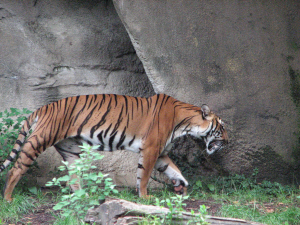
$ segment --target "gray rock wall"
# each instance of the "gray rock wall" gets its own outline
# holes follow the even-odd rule
[[[212,156],[211,159],[225,170],[234,173],[252,174],[254,167],[259,169],[259,178],[285,182],[300,181],[299,117],[297,108],[300,104],[300,2],[295,0],[257,1],[223,1],[213,0],[201,1],[191,0],[157,1],[151,0],[143,1],[123,0],[105,1],[81,0],[77,1],[65,0],[1,0],[0,8],[0,111],[11,107],[35,109],[50,102],[69,96],[94,93],[108,93],[127,94],[137,96],[150,96],[156,92],[169,94],[183,101],[198,105],[206,103],[225,121],[230,137],[230,144],[227,149]],[[135,185],[137,154],[116,152],[107,154],[104,162],[99,163],[99,168],[105,172],[109,172],[118,184]],[[191,165],[193,175],[201,174],[205,167],[197,155],[198,147],[191,140],[187,146],[180,142],[174,154],[181,166]],[[43,166],[43,170],[35,169],[34,175],[38,183],[42,184],[50,178],[44,176],[60,163],[61,157],[50,148],[39,159],[39,164]]]
[[[20,108],[27,108],[33,111],[43,105],[65,97],[84,94],[107,93],[125,94],[136,96],[150,96],[154,94],[152,86],[145,73],[141,62],[137,56],[126,31],[114,8],[112,1],[102,1],[30,0],[21,1],[13,0],[5,0],[0,2],[0,111],[13,107]],[[136,171],[138,154],[125,153],[107,154],[103,162],[99,162],[99,167],[105,172],[109,172],[118,184],[135,184],[134,178]],[[62,159],[54,149],[50,148],[37,159],[41,169],[34,169],[32,182],[36,182],[41,185],[48,181],[52,171],[59,165]],[[128,178],[131,173],[132,179]]]
[[[252,174],[254,168],[258,167],[260,179],[271,179],[290,183],[296,176],[299,182],[299,119],[295,101],[292,96],[291,83],[291,71],[295,72],[294,80],[299,79],[300,59],[300,1],[285,1],[281,0],[271,1],[221,1],[217,0],[201,1],[187,0],[165,1],[154,1],[114,0],[115,7],[127,30],[138,55],[142,61],[146,72],[153,85],[155,91],[169,94],[181,100],[198,105],[205,103],[209,105],[225,122],[229,131],[230,145],[227,150],[214,156],[215,160],[230,172]]]

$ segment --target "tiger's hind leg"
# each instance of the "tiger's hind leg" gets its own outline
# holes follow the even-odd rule
[[[19,155],[17,160],[14,165],[12,169],[8,172],[4,189],[3,193],[4,199],[10,202],[12,201],[12,197],[11,196],[14,189],[16,185],[21,178],[27,171],[34,161],[35,161],[39,154],[33,147],[32,143],[30,142],[26,142],[23,147]]]
[[[77,146],[81,144],[82,143],[74,138],[67,138],[56,144],[54,146],[59,153],[63,158],[63,160],[68,162],[68,167],[75,163],[75,160],[80,158],[81,149]],[[80,182],[80,181],[76,174],[71,174],[71,180],[75,180],[74,179],[77,181],[73,184],[70,184],[70,186],[73,192],[74,192],[79,189],[81,189]]]
[[[186,195],[187,193],[187,189],[188,183],[184,177],[182,175],[179,169],[178,168],[167,155],[163,155],[159,157],[155,165],[155,169],[163,173],[168,176],[168,177],[171,181],[174,187],[174,190],[176,194],[181,194]]]

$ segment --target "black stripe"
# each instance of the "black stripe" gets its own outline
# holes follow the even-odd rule
[[[18,154],[18,150],[14,149],[11,150],[13,151],[10,151],[16,154]]]
[[[146,98],[147,105],[148,111],[150,106],[149,104],[149,100],[150,99]]]
[[[101,144],[97,150],[100,151],[104,151],[104,146],[102,145]]]
[[[99,110],[105,102],[106,100],[106,95],[104,95],[106,94],[102,95],[102,99],[99,107]]]
[[[61,122],[59,122],[58,125],[55,135],[52,142],[51,146],[54,145],[61,130],[60,128],[61,126]]]
[[[111,135],[116,132],[119,127],[119,126],[121,123],[123,119],[122,115],[123,113],[123,105],[117,121],[113,130],[111,133]]]
[[[160,96],[161,95],[156,95],[157,97],[153,110],[153,114],[156,109]]]
[[[68,104],[68,100],[71,98],[69,97],[67,98],[65,98],[64,109],[64,113],[66,111]],[[68,109],[69,111],[69,106]]]
[[[119,141],[116,146],[116,150],[117,148],[118,150],[123,143],[126,137],[125,133],[126,131],[126,127],[125,127],[122,133]]]
[[[90,133],[90,137],[93,138],[93,135],[96,130],[106,122],[106,117],[110,111],[110,108],[108,109],[107,110],[102,117],[99,123],[92,127]]]
[[[75,102],[71,111],[70,116],[72,116],[75,109],[78,103],[80,96],[76,96],[75,101]]]
[[[21,163],[17,161],[18,165],[18,168],[22,170],[23,169]]]
[[[7,160],[8,160],[12,162],[14,159],[13,157],[9,156],[8,155]]]
[[[37,136],[36,134],[35,137],[37,144],[37,151],[40,153],[44,151],[44,147],[43,149],[44,145],[43,147]],[[45,142],[44,143],[45,145]]]
[[[82,122],[77,131],[77,136],[81,136],[80,135],[82,131],[83,126],[87,124],[89,120],[92,116],[94,111],[97,106],[96,104],[94,107],[86,117],[84,121]]]
[[[74,125],[78,118],[81,113],[85,111],[84,110],[87,104],[88,96],[85,96],[86,98],[85,102],[83,106],[79,111],[75,117],[73,124]]]
[[[179,130],[180,125],[181,126],[192,119],[194,117],[192,116],[190,117],[184,118],[182,121],[175,126],[174,130],[175,132],[178,128]]]
[[[133,121],[134,115],[134,104],[132,100],[131,103],[131,115],[132,113],[131,117]]]
[[[107,129],[106,128],[104,135],[104,139],[106,137],[108,132],[110,129],[112,125],[111,123]]]
[[[37,151],[36,146],[35,147],[31,141],[27,141],[24,143],[29,143],[31,145],[32,149],[35,149],[33,150]],[[40,151],[39,153],[41,153]]]
[[[31,159],[33,162],[34,160],[34,159],[31,155],[26,152],[22,150],[20,151],[26,155],[26,157],[27,157]]]
[[[28,134],[24,131],[21,131],[18,133],[26,137],[27,135]]]
[[[140,99],[141,106],[142,116],[143,114],[143,103],[141,97]]]
[[[138,99],[137,97],[134,97],[136,101],[137,109],[139,108],[139,104]]]
[[[182,121],[177,124],[173,130],[172,134],[171,143],[173,141],[174,137],[175,131],[181,127],[182,125],[191,120],[194,116],[189,117],[185,118],[182,120]]]
[[[114,151],[113,150],[112,146],[113,147],[112,145],[116,135],[117,135],[118,132],[116,132],[110,137],[109,142],[110,151]]]
[[[167,170],[168,166],[168,164],[164,165],[163,167],[159,167],[157,170],[162,173],[163,172],[165,172]]]
[[[165,103],[169,100],[170,96],[167,96],[166,101],[165,99]]]
[[[79,157],[80,153],[71,152],[62,148],[58,147],[60,146],[55,145],[55,147],[61,155],[63,157],[64,161],[67,161],[65,157],[66,155],[66,154],[62,152],[64,152],[75,155]]]
[[[30,130],[31,127],[27,118],[26,122],[28,130]]]
[[[128,101],[127,96],[123,96],[125,100],[125,104],[126,114],[128,113]]]
[[[94,94],[94,102],[96,102],[98,97],[98,95],[96,94]]]
[[[135,134],[133,138],[129,143],[129,147],[130,147],[135,139]]]
[[[71,98],[67,98],[65,99],[64,114],[65,118],[64,118],[62,126],[63,128],[67,125],[65,125],[68,121],[70,124],[70,121],[66,119],[67,116],[70,109],[70,107],[67,107],[68,103],[68,100]],[[64,136],[68,135],[67,134],[67,132],[66,132]]]
[[[166,97],[166,95],[164,95],[163,99],[160,106],[158,113],[159,114],[163,105],[165,105],[166,101],[165,103],[164,100]]]
[[[103,138],[102,137],[103,131],[101,131],[97,136],[102,145],[104,145]]]
[[[26,167],[30,167],[31,165],[30,164],[26,164],[22,163],[22,165]]]
[[[187,130],[187,129],[191,124],[192,123],[188,123],[183,130],[184,131],[190,131],[192,129]]]
[[[144,169],[145,171],[145,169],[142,164],[138,163],[138,168],[140,169]]]
[[[89,99],[90,103],[87,108],[88,110],[90,108],[93,102],[92,100],[93,100],[93,95],[89,95],[88,101]],[[90,99],[91,97],[92,99]]]
[[[117,96],[118,95],[114,94],[115,102],[115,108],[117,105],[118,100],[117,102]]]

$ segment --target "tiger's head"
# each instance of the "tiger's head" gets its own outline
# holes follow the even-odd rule
[[[219,117],[212,112],[207,105],[202,105],[199,117],[198,116],[193,118],[192,124],[196,125],[196,132],[191,132],[197,135],[195,135],[195,136],[203,140],[205,144],[207,153],[210,154],[222,149],[227,143],[228,145],[228,137],[227,132],[224,127],[224,124]],[[200,120],[200,125],[199,123]]]
[[[211,111],[207,105],[202,105],[201,109],[202,111],[202,116],[205,121],[209,123],[209,128],[210,128],[206,134],[207,135],[202,137],[206,145],[206,150],[208,154],[212,154],[216,151],[221,150],[227,143],[228,145],[228,137],[226,129],[224,128],[224,124],[220,118],[212,112]]]

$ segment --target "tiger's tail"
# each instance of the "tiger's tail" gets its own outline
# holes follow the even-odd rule
[[[37,110],[31,114],[27,119],[21,129],[19,133],[18,137],[10,154],[4,162],[0,167],[0,173],[7,168],[10,164],[17,156],[32,126],[36,123],[38,119],[38,115],[37,115],[39,110]]]

